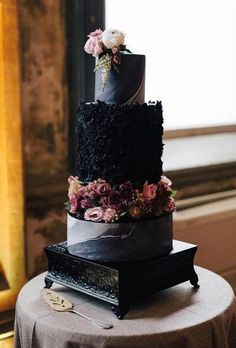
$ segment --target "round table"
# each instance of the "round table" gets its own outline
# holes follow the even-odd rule
[[[236,301],[232,289],[228,283],[218,275],[200,267],[194,266],[199,278],[200,289],[194,290],[190,283],[186,282],[158,293],[148,296],[133,303],[128,314],[122,320],[118,320],[111,311],[109,304],[54,283],[52,289],[68,299],[74,304],[74,308],[91,317],[110,322],[115,326],[111,329],[105,331],[93,325],[86,320],[72,313],[66,312],[55,312],[43,299],[40,291],[44,286],[44,280],[45,274],[41,274],[30,281],[23,287],[18,297],[16,308],[15,329],[15,348],[78,348],[88,348],[92,347],[107,348],[115,347],[130,348],[148,347],[163,348],[169,347],[176,348],[215,348],[236,347]]]

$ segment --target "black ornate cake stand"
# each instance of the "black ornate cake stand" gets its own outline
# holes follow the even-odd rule
[[[116,316],[120,319],[127,313],[132,299],[163,290],[189,280],[194,287],[198,289],[198,277],[194,270],[193,261],[198,246],[175,240],[173,242],[173,251],[169,254],[165,256],[153,259],[149,259],[144,261],[108,263],[92,262],[69,253],[67,247],[67,241],[46,247],[45,250],[48,260],[48,272],[45,278],[45,287],[50,288],[54,282],[74,289],[112,304],[112,309]]]

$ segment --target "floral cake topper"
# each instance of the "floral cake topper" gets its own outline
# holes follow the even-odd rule
[[[84,48],[87,53],[92,55],[97,58],[96,66],[94,71],[101,69],[102,79],[102,88],[104,89],[111,69],[113,69],[118,73],[120,72],[118,67],[121,63],[121,56],[120,52],[122,51],[131,52],[125,48],[124,40],[125,36],[124,33],[115,29],[108,29],[104,31],[97,29],[88,35],[88,39],[85,44]]]
[[[66,207],[70,213],[78,218],[90,221],[101,222],[108,222],[138,220],[145,218],[154,218],[175,211],[175,202],[174,197],[176,193],[171,187],[171,182],[167,177],[162,176],[159,182],[150,184],[146,181],[142,186],[136,187],[129,181],[119,185],[111,186],[106,180],[100,179],[87,183],[81,182],[78,177],[70,176],[68,180],[69,184],[68,196],[69,200],[66,204]]]

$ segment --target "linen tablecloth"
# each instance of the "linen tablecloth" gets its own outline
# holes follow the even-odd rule
[[[52,289],[69,299],[74,304],[74,308],[91,317],[110,322],[114,325],[113,329],[105,330],[98,328],[79,316],[66,312],[61,313],[53,311],[41,296],[40,291],[44,286],[44,280],[45,274],[41,274],[30,281],[22,288],[17,300],[15,324],[15,348],[90,348],[94,347],[103,348],[110,348],[114,347],[121,348],[164,348],[168,347],[179,348],[236,348],[236,301],[231,287],[225,280],[216,274],[200,267],[195,267],[199,279],[200,289],[194,290],[190,283],[186,282],[166,290],[135,301],[131,306],[130,311],[122,320],[118,320],[111,311],[109,304],[54,283]]]

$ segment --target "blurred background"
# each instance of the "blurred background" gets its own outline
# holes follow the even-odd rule
[[[236,2],[232,0],[177,0],[118,0],[0,0],[0,142],[1,147],[0,194],[0,347],[12,347],[8,339],[12,334],[15,302],[20,289],[27,280],[47,269],[47,262],[43,250],[44,246],[66,240],[66,215],[63,202],[67,199],[67,176],[76,173],[75,123],[77,106],[79,101],[93,101],[94,89],[94,59],[83,50],[87,34],[97,28],[114,27],[124,31],[128,48],[135,53],[146,54],[146,100],[162,100],[164,112],[165,142],[163,161],[165,174],[173,181],[173,186],[177,191],[177,211],[174,217],[174,238],[200,245],[194,262],[220,274],[236,289],[236,69],[235,65],[236,57]]]

